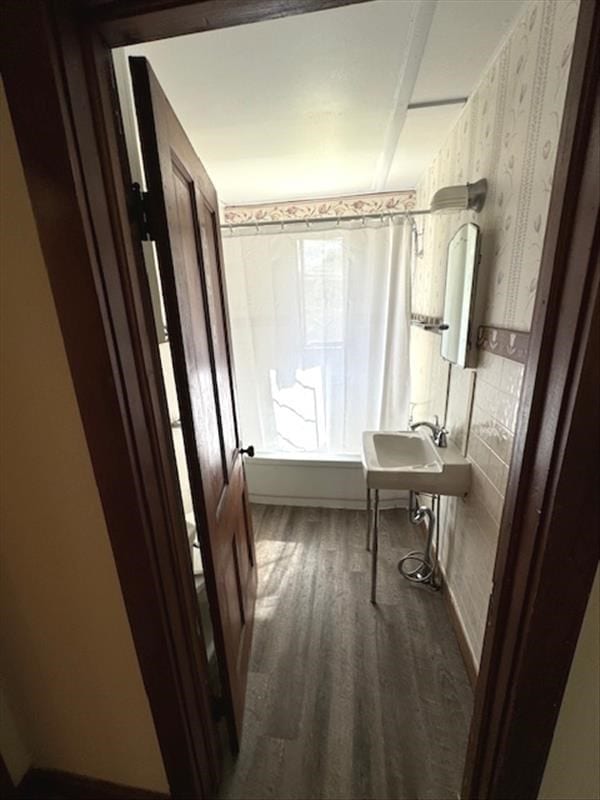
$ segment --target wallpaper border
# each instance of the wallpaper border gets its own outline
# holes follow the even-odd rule
[[[527,360],[530,334],[527,332],[489,326],[480,326],[478,331],[477,342],[478,348],[514,361],[525,364]]]
[[[357,195],[309,200],[279,202],[275,203],[225,206],[223,213],[223,224],[228,225],[257,222],[302,220],[317,217],[330,217],[334,219],[363,214],[387,213],[396,211],[400,213],[412,211],[416,206],[416,193],[413,189],[405,191]]]

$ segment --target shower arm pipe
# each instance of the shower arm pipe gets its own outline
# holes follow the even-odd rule
[[[343,222],[362,221],[369,219],[378,219],[382,220],[386,218],[401,217],[410,220],[415,216],[428,215],[432,213],[430,209],[416,209],[408,211],[398,211],[378,212],[335,217],[307,217],[300,219],[278,220],[270,220],[238,223],[230,222],[221,224],[221,229],[230,230],[242,228],[258,228],[269,226],[282,226],[294,224],[299,225],[303,224],[309,226],[313,224],[328,223],[334,223],[339,224]]]

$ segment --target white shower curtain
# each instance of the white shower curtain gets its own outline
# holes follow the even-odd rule
[[[389,222],[343,223],[311,228],[287,225],[284,232],[269,230],[224,234],[224,256],[238,393],[238,409],[243,442],[252,444],[262,453],[288,452],[334,454],[359,454],[363,429],[401,429],[407,426],[410,389],[409,358],[411,249],[411,229],[407,221]]]

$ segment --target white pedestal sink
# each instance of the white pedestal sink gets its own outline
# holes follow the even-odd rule
[[[446,447],[436,447],[428,431],[421,429],[414,431],[385,432],[379,431],[363,431],[363,443],[362,464],[368,488],[408,490],[444,495],[465,495],[470,487],[470,464],[450,441]]]
[[[381,431],[364,431],[363,436],[362,464],[367,486],[367,511],[368,517],[367,546],[372,552],[372,571],[371,602],[376,603],[378,533],[379,489],[407,490],[435,495],[465,495],[470,488],[471,470],[470,464],[450,441],[446,447],[437,447],[428,430],[419,429],[414,431],[387,432]],[[373,519],[371,544],[371,517]]]

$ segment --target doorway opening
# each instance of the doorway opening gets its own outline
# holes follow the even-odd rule
[[[140,187],[155,229],[148,235],[169,238],[167,276],[153,242],[143,244],[164,380],[174,444],[195,579],[207,571],[198,555],[212,562],[212,589],[200,606],[207,661],[213,665],[212,697],[229,719],[232,749],[243,748],[230,790],[239,793],[245,755],[242,725],[248,671],[253,718],[268,709],[264,725],[254,726],[251,751],[266,738],[280,739],[279,755],[291,749],[302,762],[311,748],[302,750],[320,721],[306,717],[305,704],[333,701],[326,720],[332,731],[353,724],[358,739],[374,740],[377,726],[362,709],[370,676],[387,689],[367,705],[378,710],[381,738],[396,742],[406,721],[427,718],[409,761],[425,765],[439,745],[439,772],[421,767],[414,776],[387,751],[373,753],[379,768],[361,774],[345,788],[376,796],[458,792],[465,754],[475,680],[491,585],[491,574],[507,479],[523,368],[508,357],[480,353],[479,371],[454,369],[440,357],[436,318],[413,312],[415,295],[429,311],[443,295],[445,276],[431,254],[444,249],[452,230],[466,217],[409,222],[420,192],[434,193],[440,175],[418,182],[419,170],[437,158],[443,163],[445,142],[454,137],[444,170],[456,180],[480,178],[483,163],[495,169],[485,110],[493,102],[477,80],[489,81],[498,65],[490,57],[501,42],[531,20],[519,3],[494,7],[504,28],[488,19],[489,42],[480,44],[480,73],[463,75],[463,84],[434,101],[404,97],[404,113],[420,112],[421,120],[392,120],[393,148],[377,140],[374,181],[367,186],[387,191],[342,194],[339,173],[325,189],[317,179],[302,199],[293,156],[256,180],[256,164],[237,174],[215,142],[221,127],[211,124],[209,94],[201,80],[193,105],[201,109],[201,124],[160,121],[168,106],[191,120],[189,97],[204,66],[185,62],[213,35],[217,43],[202,56],[218,74],[226,74],[230,55],[217,62],[217,51],[232,54],[245,36],[263,38],[281,50],[298,35],[294,27],[324,31],[345,24],[357,34],[380,13],[364,52],[369,52],[401,4],[371,3],[296,18],[141,45],[113,53],[132,178]],[[407,429],[412,422],[439,417],[478,481],[470,499],[444,498],[441,514],[445,534],[436,554],[445,598],[425,599],[424,588],[403,584],[395,565],[407,552],[424,549],[406,516],[408,493],[396,491],[383,498],[382,545],[385,552],[377,617],[368,605],[369,560],[364,548],[364,482],[359,450],[362,430]],[[245,538],[252,539],[250,515],[257,522],[258,556],[232,531],[231,582],[220,590],[202,466],[201,407],[194,411],[196,348],[202,334],[208,342],[204,368],[211,370],[216,419],[220,419],[224,394],[218,376],[220,346],[230,381],[237,374],[237,405],[229,388],[233,460],[251,443],[258,456],[242,470]],[[213,162],[236,201],[202,211],[207,174],[200,164],[198,183],[174,147],[170,163],[162,152],[176,125],[187,158],[191,140],[204,160],[203,134],[218,154]],[[231,642],[253,618],[254,597],[241,589],[247,572],[266,564],[258,600],[255,652],[270,655],[260,630],[276,631],[283,652],[271,652],[271,663],[248,653],[242,669],[231,655]],[[335,655],[313,645],[325,637],[346,657],[338,665],[340,676],[371,638],[383,661],[363,662],[348,684],[332,678],[331,698],[317,692],[318,678],[336,663]],[[412,85],[437,80],[427,58],[427,37],[443,36],[443,21],[423,18],[420,45],[415,35]],[[333,587],[346,584],[341,605],[318,613],[329,622],[315,628],[284,609],[298,609],[304,597],[313,611],[327,606]],[[333,792],[339,761],[331,753],[312,777],[322,781],[318,791]],[[391,685],[404,685],[401,697],[417,699],[412,711],[385,713]],[[349,613],[354,622],[367,614],[349,639],[330,637]],[[175,223],[193,228],[189,253],[175,240]],[[178,276],[193,263],[201,275],[198,286],[178,284]],[[337,707],[336,686],[353,694],[354,712]],[[229,481],[223,434],[218,444],[223,492]],[[386,668],[384,659],[409,649],[416,660]],[[499,189],[486,224],[493,230],[504,200]],[[568,73],[568,62],[554,90],[559,115]],[[314,679],[294,675],[304,656],[315,671]],[[490,414],[489,393],[500,393],[507,407]],[[496,96],[496,148],[502,141],[501,101]],[[207,240],[218,265],[213,278],[207,277]],[[494,444],[484,431],[488,422],[497,426],[502,443]],[[470,542],[473,534],[486,540],[484,558]],[[428,665],[428,688],[409,682],[424,674],[423,661]],[[222,99],[233,93],[232,83],[211,90]],[[288,96],[266,123],[275,128],[278,109],[293,106]],[[286,707],[284,682],[299,688]],[[412,630],[412,643],[393,639],[397,632]],[[576,15],[559,34],[573,37]],[[187,201],[199,222],[181,216]],[[290,795],[302,784],[297,773],[289,782]],[[236,129],[244,128],[244,113],[230,119]],[[410,69],[393,88],[411,85]],[[414,600],[418,605],[402,624],[401,615]],[[322,596],[307,591],[312,582],[325,588]],[[222,317],[222,331],[215,334],[211,321]],[[346,776],[354,743],[346,745]],[[242,160],[229,141],[232,163]],[[457,151],[461,131],[469,147]],[[452,538],[466,524],[464,541]],[[167,354],[174,334],[175,361]],[[294,586],[280,597],[275,586]],[[416,140],[428,130],[427,148]],[[286,639],[297,624],[304,632]],[[488,270],[494,265],[488,238]],[[269,146],[257,145],[259,161]],[[196,470],[191,489],[185,475]],[[247,553],[247,567],[240,567],[241,553]],[[206,315],[194,330],[195,314]],[[184,188],[168,195],[178,180]],[[350,149],[349,163],[361,164]],[[473,575],[486,575],[469,588]],[[325,740],[316,749],[329,753]],[[155,198],[162,182],[162,203]],[[407,174],[407,160],[417,177]]]
[[[28,184],[139,658],[172,791],[175,796],[210,796],[216,780],[204,675],[189,631],[196,623],[187,603],[192,574],[180,500],[172,504],[175,467],[166,400],[154,379],[159,368],[156,344],[150,349],[147,278],[140,282],[139,264],[132,250],[119,136],[115,119],[109,63],[111,47],[268,18],[282,12],[279,7],[250,0],[242,5],[201,0],[191,4],[126,4],[90,2],[83,20],[78,6],[15,3],[8,6],[10,40],[3,72]],[[597,114],[598,5],[584,1],[580,8],[562,129],[520,407],[520,415],[495,570],[494,601],[484,645],[465,779],[465,796],[532,796],[537,793],[597,558],[592,525],[573,538],[562,509],[595,496],[591,482],[597,455],[590,452],[590,428],[598,408],[587,368],[598,360],[590,328],[597,319],[597,194],[588,177],[597,175],[597,152],[591,135]],[[58,222],[39,174],[56,187],[66,217]],[[328,0],[305,0],[291,5],[290,13],[338,4]],[[131,532],[135,529],[144,572],[131,566]],[[480,345],[485,350],[500,347],[503,338],[484,328]],[[42,105],[46,111],[48,136],[38,136],[36,113]],[[492,369],[489,396],[506,384]],[[516,83],[513,98],[529,99],[528,86]],[[566,546],[575,568],[566,575],[562,569]],[[539,10],[525,21],[530,34],[539,19]],[[530,61],[513,49],[520,71]],[[551,137],[543,143],[541,156],[552,151]],[[555,592],[555,575],[561,575],[561,596]],[[419,228],[419,252],[427,238]],[[539,106],[525,102],[522,108],[534,112]],[[540,665],[540,653],[553,656]],[[156,624],[147,626],[149,609]],[[97,379],[107,391],[97,393]],[[82,314],[90,323],[81,328]]]

